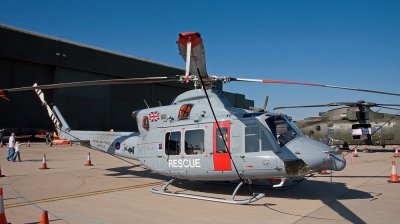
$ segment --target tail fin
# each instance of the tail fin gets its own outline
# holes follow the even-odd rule
[[[53,107],[54,111],[53,111],[44,99],[44,95],[42,91],[40,89],[36,89],[35,91],[37,94],[42,103],[42,105],[46,107],[48,113],[52,121],[59,136],[61,137],[61,131],[63,131],[70,128],[69,127],[68,125],[65,121],[58,110],[55,106]],[[33,86],[37,86],[36,82]]]

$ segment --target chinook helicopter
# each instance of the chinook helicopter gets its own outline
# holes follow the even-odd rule
[[[264,193],[254,193],[249,199],[235,200],[236,193],[243,184],[255,181],[269,180],[274,188],[283,188],[284,182],[325,170],[341,171],[346,167],[346,160],[332,148],[318,141],[305,137],[287,114],[242,109],[233,107],[220,91],[211,88],[213,83],[219,81],[226,83],[234,81],[317,86],[400,96],[400,94],[362,89],[298,82],[210,76],[206,69],[204,45],[200,34],[196,32],[179,33],[177,42],[179,51],[186,63],[186,74],[181,76],[120,79],[64,83],[7,89],[0,90],[0,97],[8,99],[5,94],[20,91],[35,90],[46,108],[57,129],[60,138],[69,140],[94,149],[140,161],[143,165],[155,172],[172,178],[164,185],[152,187],[149,191],[159,194],[237,204],[248,204],[264,197]],[[132,114],[138,125],[139,132],[118,132],[84,131],[72,130],[56,106],[50,109],[43,97],[42,89],[49,89],[93,85],[154,83],[167,81],[193,82],[197,88],[186,92],[176,97],[170,105],[135,110]],[[167,187],[175,181],[183,180],[202,181],[239,181],[230,198],[216,198],[168,191]]]
[[[304,135],[314,134],[314,138],[318,139],[322,139],[325,135],[329,136],[331,145],[341,145],[345,142],[351,145],[363,145],[382,146],[384,149],[386,145],[396,145],[400,144],[400,124],[400,117],[395,114],[382,113],[373,111],[370,107],[377,107],[397,110],[400,111],[400,109],[392,108],[400,106],[400,104],[381,104],[360,100],[356,102],[338,102],[319,105],[285,106],[275,107],[274,110],[292,108],[321,107],[333,107],[344,106],[346,107],[332,109],[326,112],[321,112],[318,117],[310,117],[303,120],[294,121]]]

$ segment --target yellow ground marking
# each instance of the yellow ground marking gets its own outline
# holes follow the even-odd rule
[[[61,200],[76,198],[88,196],[101,194],[114,192],[128,190],[158,185],[166,182],[164,181],[160,182],[157,182],[144,184],[131,186],[118,188],[105,190],[90,192],[78,194],[70,195],[65,196],[42,199],[26,202],[17,203],[5,205],[4,208],[11,208],[23,206],[33,204],[56,201]]]

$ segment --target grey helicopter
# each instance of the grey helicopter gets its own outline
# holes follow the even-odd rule
[[[150,189],[151,193],[236,204],[247,204],[263,198],[266,194],[253,192],[251,198],[243,200],[235,200],[236,193],[244,183],[267,180],[271,182],[273,188],[282,188],[285,182],[291,180],[325,170],[342,171],[346,166],[346,160],[332,148],[318,141],[305,137],[289,116],[285,114],[268,112],[264,109],[247,110],[233,107],[219,90],[212,89],[212,83],[219,81],[225,83],[236,81],[314,86],[376,93],[400,96],[400,94],[370,90],[308,83],[273,80],[248,79],[208,75],[206,68],[203,40],[200,34],[196,32],[179,33],[177,42],[179,51],[186,63],[186,74],[181,76],[119,79],[50,84],[0,90],[0,97],[7,99],[6,94],[19,91],[35,90],[54,123],[60,139],[66,139],[84,146],[119,156],[137,160],[152,171],[171,178],[171,180],[162,185],[155,186]],[[72,130],[56,106],[50,107],[45,101],[42,89],[50,89],[92,85],[135,84],[165,82],[193,82],[196,88],[177,96],[170,105],[147,108],[134,111],[132,115],[138,124],[139,132],[116,132]],[[167,187],[175,181],[198,181],[239,182],[229,198],[216,198],[168,191]]]

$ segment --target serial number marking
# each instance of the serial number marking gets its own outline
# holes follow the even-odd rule
[[[93,141],[93,145],[97,146],[95,147],[103,148],[107,148],[112,145],[111,144],[111,143],[107,141],[99,140],[93,139],[95,140],[91,140]]]

